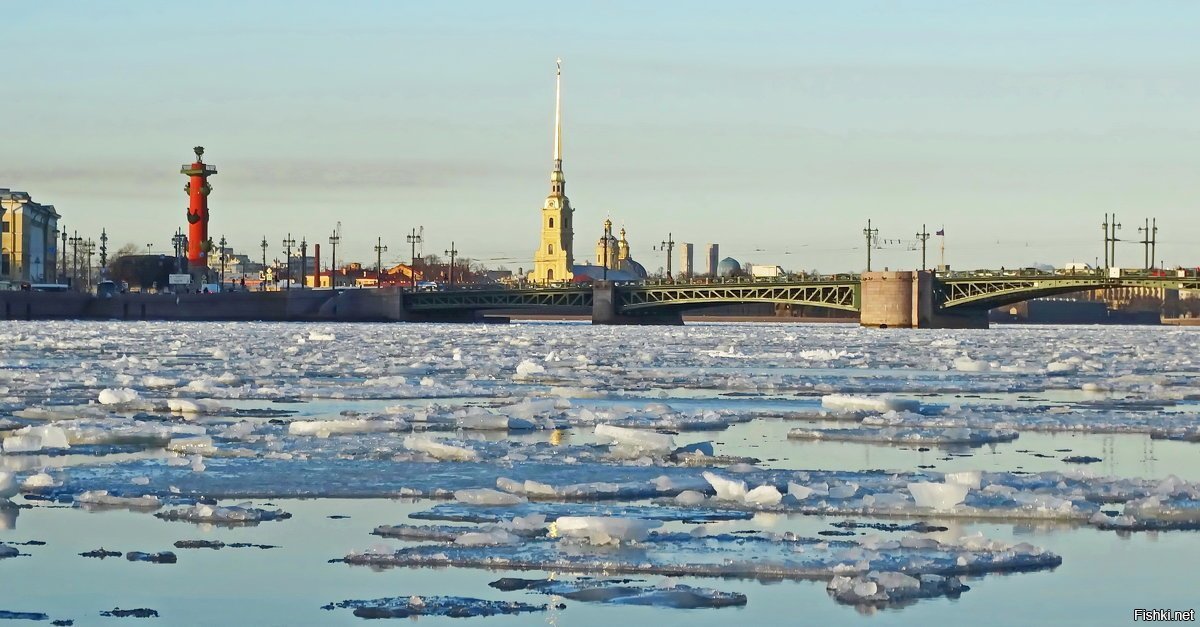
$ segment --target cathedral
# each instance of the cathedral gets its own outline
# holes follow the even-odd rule
[[[565,179],[562,168],[561,81],[561,59],[557,61],[553,150],[553,167],[550,179],[550,192],[542,206],[540,245],[534,257],[534,268],[530,278],[536,283],[547,284],[578,281],[603,280],[629,281],[644,279],[647,275],[645,269],[631,258],[624,228],[620,232],[620,240],[613,236],[611,219],[604,222],[604,233],[597,244],[596,264],[575,264],[573,253],[573,210],[565,192]]]
[[[574,276],[572,209],[565,193],[565,179],[562,168],[561,111],[561,59],[557,61],[553,159],[553,167],[551,175],[550,190],[542,208],[540,245],[534,257],[533,281],[545,284],[573,280]]]
[[[606,219],[604,223],[604,231],[596,246],[595,264],[586,264],[576,265],[573,270],[576,281],[597,280],[632,281],[645,279],[647,274],[643,266],[631,257],[629,244],[624,227],[620,231],[620,238],[613,237],[612,222]]]

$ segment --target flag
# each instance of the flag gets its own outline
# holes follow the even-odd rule
[[[939,236],[943,236],[945,235],[944,230],[944,228],[937,231],[936,231],[935,235]]]

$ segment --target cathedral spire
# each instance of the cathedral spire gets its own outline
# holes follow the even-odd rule
[[[556,90],[555,113],[554,144],[554,159],[556,171],[561,171],[562,150],[561,135],[561,69],[562,61],[560,57],[556,62],[557,67],[556,72]]]
[[[565,178],[562,171],[561,111],[561,59],[557,59],[556,80],[554,139],[554,146],[553,151],[554,155],[553,168],[551,176],[551,195],[558,196],[565,196]]]

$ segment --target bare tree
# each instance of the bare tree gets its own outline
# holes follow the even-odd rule
[[[120,258],[138,254],[141,249],[137,244],[131,243],[125,243],[110,256],[106,269],[111,273],[114,267],[114,263]]]

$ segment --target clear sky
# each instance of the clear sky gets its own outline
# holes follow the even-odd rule
[[[1093,260],[1101,254],[1103,213],[1116,212],[1131,243],[1144,217],[1159,218],[1159,257],[1170,264],[1200,265],[1200,2],[1071,1],[595,2],[206,1],[202,3],[120,0],[93,2],[0,0],[5,33],[0,49],[0,186],[29,191],[37,201],[56,205],[68,229],[95,236],[106,227],[112,249],[128,241],[168,251],[170,235],[186,221],[181,166],[198,144],[221,173],[213,178],[211,234],[256,257],[264,234],[274,258],[286,233],[324,243],[340,219],[344,237],[339,257],[373,261],[376,236],[390,247],[384,261],[407,259],[406,232],[424,225],[427,252],[442,253],[454,241],[461,254],[495,266],[530,269],[551,165],[554,59],[564,58],[564,168],[576,218],[576,255],[590,257],[606,215],[628,229],[634,255],[652,271],[664,263],[651,247],[667,237],[697,243],[720,242],[723,257],[829,272],[862,269],[865,259],[862,231],[869,217],[889,244],[875,254],[876,266],[914,267],[920,258],[909,246],[922,225],[945,228],[947,261],[959,269]],[[1141,245],[1121,243],[1117,261],[1140,266]],[[930,240],[930,261],[936,263],[938,237]]]

